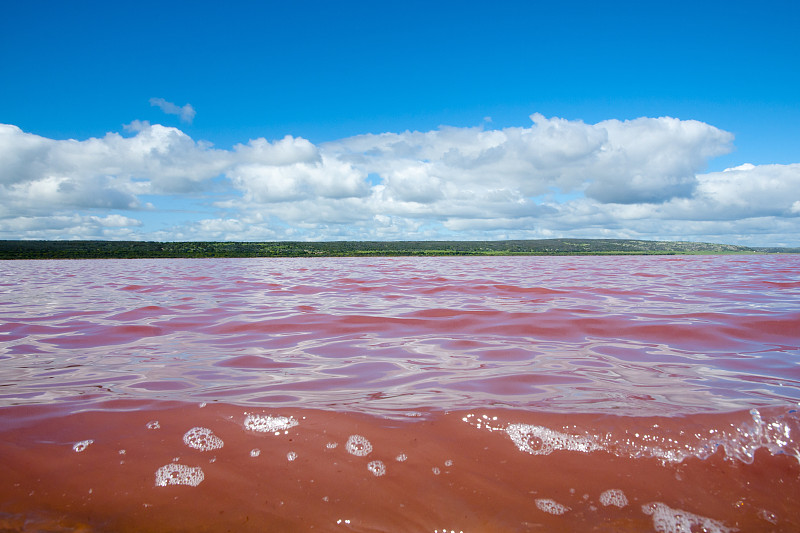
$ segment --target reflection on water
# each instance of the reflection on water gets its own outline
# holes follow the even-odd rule
[[[494,531],[799,531],[800,519],[795,497],[800,491],[800,256],[698,256],[694,257],[556,257],[38,261],[1,262],[0,271],[0,530],[5,531]]]
[[[3,307],[0,405],[27,403],[96,403],[112,398],[151,398],[332,408],[382,413],[489,405],[557,410],[587,409],[640,414],[682,413],[732,409],[799,400],[800,258],[793,256],[697,256],[693,257],[563,257],[42,261],[4,262],[0,298]]]

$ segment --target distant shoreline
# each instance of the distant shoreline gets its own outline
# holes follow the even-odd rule
[[[469,241],[337,241],[315,242],[247,242],[187,241],[177,242],[80,240],[76,241],[14,240],[0,240],[0,259],[63,259],[188,258],[287,257],[465,256],[528,255],[698,255],[789,253],[800,253],[800,248],[765,247],[761,248],[722,244],[679,241],[657,241],[614,239],[542,239],[537,240]]]

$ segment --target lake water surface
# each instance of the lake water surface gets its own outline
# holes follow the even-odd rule
[[[800,255],[713,256],[496,257],[0,261],[0,472],[0,530],[21,531],[670,531],[799,531],[800,523]]]

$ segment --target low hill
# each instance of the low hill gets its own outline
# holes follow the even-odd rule
[[[0,259],[63,259],[110,258],[243,257],[398,256],[461,255],[589,255],[622,254],[736,254],[800,252],[800,249],[776,248],[752,248],[741,246],[710,243],[608,239],[544,239],[539,240],[471,241],[342,241],[320,242],[159,242],[137,241],[42,241],[8,240],[0,241]]]

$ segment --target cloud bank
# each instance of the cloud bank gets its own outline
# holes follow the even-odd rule
[[[278,140],[253,139],[225,151],[191,138],[178,129],[136,120],[126,127],[132,137],[113,133],[81,141],[49,139],[24,132],[14,125],[0,125],[0,238],[87,238],[175,240],[491,239],[508,238],[591,237],[699,240],[757,245],[800,245],[800,165],[744,165],[721,172],[705,172],[709,161],[732,150],[733,136],[706,123],[665,117],[606,121],[590,124],[533,114],[528,126],[501,129],[441,127],[433,131],[367,134],[316,145],[303,138],[288,136]]]

